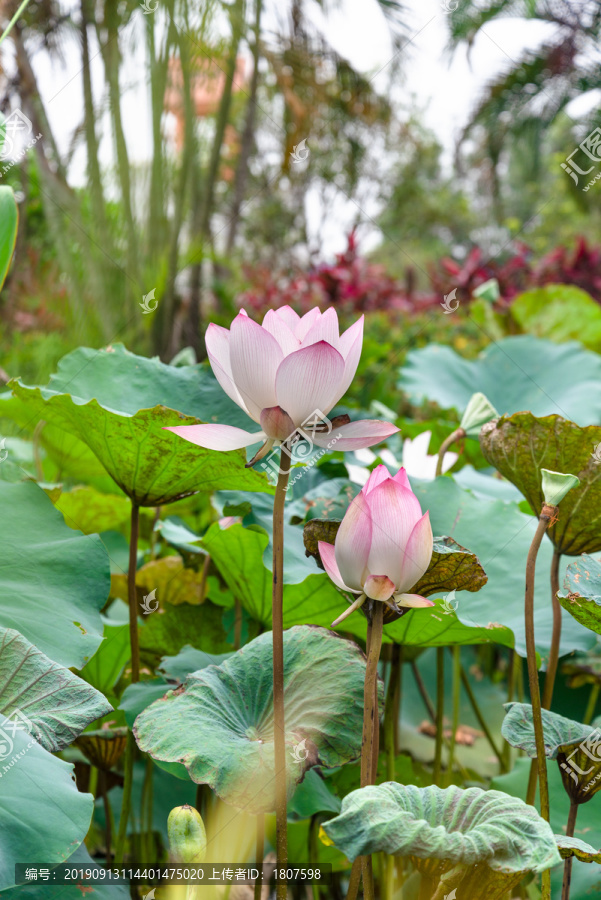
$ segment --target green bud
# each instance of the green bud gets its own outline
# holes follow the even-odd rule
[[[484,299],[492,304],[499,299],[500,295],[499,285],[497,280],[493,278],[480,285],[472,292],[474,297]]]
[[[473,394],[461,419],[460,426],[467,435],[477,435],[484,424],[495,418],[499,415],[497,411],[483,393],[479,392]]]
[[[187,804],[170,810],[167,824],[170,855],[173,862],[188,864],[197,863],[202,863],[205,857],[207,845],[206,833],[203,821],[197,810]]]
[[[546,504],[552,506],[557,506],[570,490],[580,484],[580,480],[577,476],[570,474],[564,474],[541,468],[543,496]]]

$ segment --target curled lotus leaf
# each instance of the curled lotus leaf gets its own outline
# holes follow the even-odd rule
[[[134,731],[139,747],[160,762],[183,764],[194,782],[208,784],[227,803],[254,813],[273,811],[275,805],[272,649],[272,633],[267,631],[218,666],[211,665],[189,675],[185,684],[148,706],[135,720]],[[284,632],[284,664],[286,768],[288,793],[291,797],[296,785],[312,766],[336,767],[360,757],[366,658],[357,645],[317,626],[296,626]],[[379,682],[380,704],[384,695]]]
[[[589,739],[591,734],[596,730],[592,727],[564,717],[549,710],[542,709],[542,716],[543,733],[546,757],[550,759],[556,759],[560,753],[569,748]],[[501,729],[502,735],[513,748],[524,750],[530,758],[536,758],[536,748],[531,705],[517,702],[504,704],[506,714]]]
[[[541,473],[542,467],[557,473],[572,473],[580,480],[580,484],[572,488],[561,501],[557,521],[551,523],[547,532],[558,552],[572,555],[601,551],[601,451],[601,426],[582,427],[557,415],[537,418],[530,412],[517,412],[510,416],[504,416],[485,425],[480,432],[480,444],[485,457],[499,472],[519,489],[537,516],[540,512],[544,501]]]
[[[561,859],[550,827],[533,807],[516,798],[499,791],[476,788],[463,789],[453,786],[443,789],[433,786],[424,788],[388,782],[353,791],[344,798],[340,815],[324,823],[322,828],[330,839],[351,861],[363,855],[379,852],[426,861],[431,870],[435,860],[442,862],[435,872],[439,876],[456,868],[459,876],[456,881],[458,897],[462,897],[462,882],[470,877],[469,871],[456,867],[478,867],[480,883],[477,894],[464,892],[463,896],[486,896],[487,873],[497,889],[500,884],[505,892],[525,872],[538,873],[559,863]],[[498,878],[507,875],[507,883],[502,884]]]

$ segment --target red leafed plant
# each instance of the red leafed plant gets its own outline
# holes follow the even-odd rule
[[[574,284],[588,292],[597,302],[601,303],[601,247],[588,246],[584,238],[579,238],[574,249],[562,246],[556,248],[536,264],[532,261],[532,252],[526,244],[516,243],[510,256],[501,260],[488,257],[480,246],[474,246],[462,262],[446,257],[430,267],[428,288],[424,291],[416,290],[413,270],[408,269],[403,284],[388,275],[382,266],[374,263],[359,254],[355,231],[349,234],[346,250],[336,256],[335,262],[319,264],[305,271],[275,273],[266,266],[247,266],[244,272],[251,286],[240,297],[240,303],[258,315],[283,305],[289,305],[303,313],[317,305],[323,308],[331,304],[344,313],[369,312],[382,310],[412,313],[437,306],[445,296],[455,289],[457,298],[465,303],[470,300],[476,288],[490,279],[497,279],[501,296],[495,305],[500,309],[507,308],[518,294],[529,289],[551,283]]]
[[[581,237],[577,240],[575,249],[571,250],[564,246],[559,246],[549,253],[535,268],[533,275],[536,284],[560,283],[576,285],[590,294],[597,302],[601,304],[601,247],[594,247],[587,244],[585,238]]]

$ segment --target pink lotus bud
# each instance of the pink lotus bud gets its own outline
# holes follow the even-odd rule
[[[380,465],[373,472],[358,496],[352,501],[339,528],[334,546],[320,541],[319,550],[324,567],[331,579],[342,589],[357,594],[363,594],[372,599],[385,601],[392,597],[398,606],[414,607],[435,605],[430,600],[408,592],[429,568],[433,549],[433,537],[428,512],[422,515],[420,504],[410,486],[405,470],[401,468],[395,476],[391,476],[385,466]]]

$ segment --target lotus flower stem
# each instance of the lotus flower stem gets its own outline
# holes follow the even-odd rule
[[[461,681],[465,690],[475,715],[481,728],[484,733],[491,748],[494,754],[498,758],[501,773],[506,773],[508,770],[508,765],[502,754],[499,750],[495,742],[489,727],[480,709],[475,696],[463,667],[461,667]],[[511,745],[507,744],[508,748]]]
[[[132,683],[139,682],[139,670],[140,666],[139,659],[138,614],[138,606],[136,592],[136,579],[139,524],[139,507],[132,502],[131,515],[128,575],[129,631],[130,635],[131,659],[132,670],[131,679]]]
[[[264,856],[265,822],[264,814],[261,813],[256,816],[255,860],[256,868],[262,871]],[[254,900],[261,900],[262,888],[262,878],[257,878],[254,885]]]
[[[111,851],[112,841],[113,817],[112,810],[108,796],[107,778],[106,773],[102,772],[102,798],[105,817],[105,833],[106,855],[105,863],[107,868],[110,868],[112,857]]]
[[[361,787],[366,787],[374,782],[374,763],[376,746],[375,731],[379,726],[379,714],[377,699],[377,688],[378,666],[382,642],[384,603],[375,600],[373,610],[371,626],[368,630],[367,653],[367,661],[364,690],[364,715],[361,760]],[[364,856],[362,862],[364,900],[374,900],[375,896],[371,860],[371,856]]]
[[[136,589],[136,579],[139,526],[139,507],[132,501],[131,514],[128,578],[129,629],[131,653],[131,680],[133,684],[139,681],[140,664],[139,657],[138,612]],[[123,861],[128,820],[131,808],[131,799],[133,784],[133,768],[135,752],[135,739],[131,730],[128,731],[126,749],[124,759],[124,775],[122,805],[115,851],[115,865],[120,865]]]
[[[590,724],[594,716],[599,695],[601,686],[598,682],[592,685],[585,714],[582,720],[584,724]]]
[[[541,708],[541,700],[536,661],[536,651],[534,625],[534,593],[536,560],[542,539],[557,508],[544,504],[539,518],[538,525],[529,550],[526,567],[525,604],[525,621],[528,674],[537,754],[536,761],[540,786],[540,798],[541,816],[549,823],[549,796],[545,749]],[[542,900],[550,900],[550,871],[546,870],[542,876]],[[536,785],[536,779],[531,777],[528,787],[527,802],[533,805]]]
[[[551,515],[546,513],[550,508],[545,506],[539,518],[538,525],[529,550],[526,569],[525,606],[525,620],[527,659],[530,694],[531,698],[537,757],[537,767],[540,785],[541,814],[545,820],[549,822],[549,801],[545,750],[541,711],[541,700],[536,661],[536,652],[534,626],[534,592],[536,560],[542,539],[548,527]],[[529,783],[527,802],[532,806],[534,802],[534,791]],[[531,778],[534,783],[534,789],[537,781]]]
[[[199,593],[200,603],[204,602],[206,595],[208,571],[209,571],[211,560],[210,554],[207,554],[204,559],[201,571],[201,575],[199,587]],[[239,649],[239,647],[235,647],[235,649]]]
[[[235,601],[234,628],[234,650],[239,650],[241,646],[242,626],[243,623],[242,606],[238,597]]]
[[[384,603],[375,600],[372,625],[370,630],[364,692],[364,714],[361,765],[361,787],[368,786],[371,782],[373,764],[374,734],[378,721],[378,711],[376,703],[377,689],[378,665],[382,640]]]
[[[152,757],[148,756],[146,760],[146,765],[142,791],[141,813],[140,818],[142,833],[142,844],[141,851],[142,859],[152,859],[154,855],[153,812],[154,800],[153,802],[154,787],[153,783],[154,767]]]
[[[562,900],[569,900],[570,892],[571,880],[573,857],[567,857],[564,863],[564,873],[562,889]],[[570,838],[574,836],[576,820],[578,810],[578,806],[572,799],[571,803],[566,828],[566,837]]]
[[[453,664],[452,685],[452,723],[449,750],[449,757],[447,775],[447,780],[450,785],[452,783],[454,760],[456,745],[456,736],[459,725],[460,703],[461,673],[461,664],[460,645],[454,645],[451,650]]]
[[[436,722],[436,714],[430,697],[425,686],[417,665],[416,661],[412,660],[410,664],[411,668],[413,674],[421,697],[427,710],[429,717],[434,725]]]
[[[276,803],[276,844],[278,869],[287,868],[287,794],[284,693],[283,601],[284,508],[291,461],[289,449],[283,444],[281,450],[279,472],[274,501],[273,518],[273,575],[272,608],[273,670],[274,739]],[[276,888],[276,900],[287,900],[287,884],[280,882]]]
[[[444,648],[438,646],[437,651],[437,697],[436,720],[436,737],[435,750],[434,773],[434,783],[440,787],[440,782],[442,763],[442,751],[444,735]]]
[[[443,442],[439,450],[435,475],[438,476],[442,475],[442,468],[445,454],[452,444],[465,437],[466,433],[462,427],[459,427],[450,434]]]
[[[352,865],[348,888],[347,891],[346,900],[357,900],[357,898],[361,881],[362,867],[362,857],[357,857]]]
[[[384,720],[384,739],[387,761],[386,776],[389,781],[395,781],[395,760],[398,750],[398,728],[401,688],[402,666],[402,645],[392,644],[389,682],[386,697]]]
[[[561,554],[555,549],[552,558],[550,578],[553,618],[552,638],[542,699],[542,708],[547,709],[551,708],[554,686],[558,665],[562,623],[562,610],[557,598],[559,587],[559,567]]]
[[[131,730],[129,730],[127,736],[127,740],[124,758],[124,776],[122,802],[114,859],[114,866],[120,866],[123,862],[126,838],[127,824],[130,816],[133,781],[133,769],[135,746],[135,739]]]

